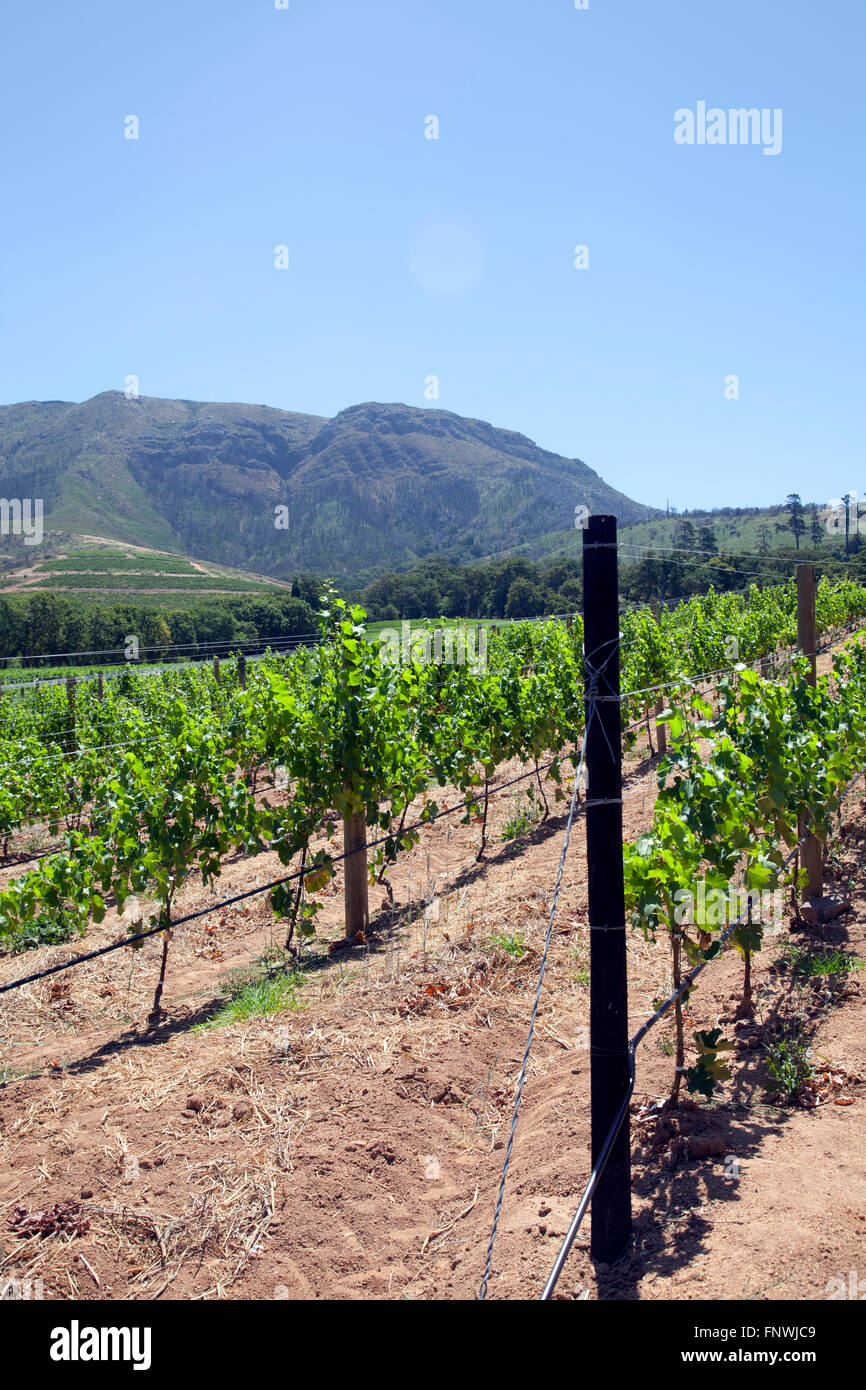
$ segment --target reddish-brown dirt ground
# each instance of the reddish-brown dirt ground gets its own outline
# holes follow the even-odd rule
[[[479,1288],[564,829],[563,806],[520,839],[498,839],[517,802],[513,788],[494,798],[486,859],[475,863],[480,827],[441,820],[393,870],[394,910],[379,887],[371,890],[372,931],[366,947],[330,954],[326,943],[342,934],[340,873],[329,889],[295,1008],[218,1027],[209,1023],[228,980],[280,939],[265,895],[176,931],[169,956],[166,1024],[154,1032],[146,1026],[162,946],[119,952],[0,998],[0,1281],[31,1276],[50,1299],[472,1299]],[[632,1125],[635,1247],[615,1269],[597,1268],[589,1258],[589,1221],[579,1233],[556,1296],[574,1299],[826,1299],[831,1280],[863,1267],[866,1184],[862,1161],[866,1019],[858,970],[812,984],[782,967],[786,945],[823,942],[866,957],[866,879],[857,836],[866,834],[862,785],[850,796],[833,850],[835,879],[852,879],[852,910],[820,929],[784,922],[755,960],[755,1019],[734,1020],[744,967],[733,949],[709,965],[691,999],[688,1032],[721,1024],[736,1044],[730,1079],[711,1102],[699,1099],[660,1119],[648,1107],[667,1096],[673,1077],[672,1024],[658,1026],[639,1048]],[[497,1299],[537,1299],[589,1173],[588,943],[583,821],[572,836],[487,1296]],[[764,1046],[781,1020],[797,1017],[809,1031],[814,1065],[826,1073],[813,1108],[779,1103],[769,1091]],[[630,1021],[636,1029],[670,987],[669,948],[629,936]],[[633,838],[650,823],[656,776],[644,742],[629,758],[624,809],[626,836]],[[274,855],[227,865],[216,897],[266,882],[282,872]],[[83,945],[73,943],[0,960],[3,983],[78,953]],[[87,936],[87,948],[118,939],[124,928],[113,913]],[[200,885],[185,892],[179,912],[214,901]],[[43,1234],[28,1234],[27,1221],[56,1206]],[[518,934],[524,943],[511,953],[493,938]]]

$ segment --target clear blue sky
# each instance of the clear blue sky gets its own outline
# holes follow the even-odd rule
[[[0,401],[85,398],[137,375],[143,395],[260,403],[326,415],[366,399],[435,405],[523,432],[554,451],[582,458],[613,484],[645,502],[686,506],[771,503],[793,489],[816,501],[866,486],[864,443],[864,0],[591,1],[587,11],[563,0],[292,0],[286,12],[269,0],[89,0],[82,6],[46,0],[11,7],[5,19],[0,154],[4,209],[0,231]],[[676,145],[673,112],[698,105],[782,109],[783,146],[776,157],[755,146]],[[574,245],[589,246],[589,270],[573,268]],[[438,403],[423,397],[428,374],[441,378]],[[275,245],[289,246],[290,269],[274,269]],[[723,398],[727,375],[740,377],[740,400]],[[426,116],[439,116],[440,140],[424,139]],[[124,139],[126,116],[139,117],[140,139]]]

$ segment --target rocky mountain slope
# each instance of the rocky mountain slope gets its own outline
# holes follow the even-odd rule
[[[105,392],[82,403],[30,402],[0,408],[0,497],[44,498],[44,529],[54,540],[84,534],[167,550],[282,578],[303,569],[362,580],[387,569],[408,567],[432,552],[465,561],[528,545],[573,526],[575,504],[613,512],[625,523],[649,517],[652,511],[611,488],[587,464],[542,450],[525,436],[441,410],[371,403],[352,406],[331,419],[252,405],[175,401]],[[22,548],[22,540],[0,538],[0,546]]]

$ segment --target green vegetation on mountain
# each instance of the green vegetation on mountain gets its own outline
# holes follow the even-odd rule
[[[172,401],[105,392],[81,404],[31,402],[0,408],[0,497],[42,498],[48,550],[79,536],[97,537],[284,578],[301,569],[361,584],[388,569],[408,569],[433,553],[459,563],[509,552],[552,530],[573,528],[575,506],[613,512],[625,523],[648,518],[653,512],[611,488],[587,464],[542,450],[525,436],[441,410],[369,403],[343,410],[333,420],[258,406]],[[33,565],[37,549],[13,537],[0,538],[0,555]]]

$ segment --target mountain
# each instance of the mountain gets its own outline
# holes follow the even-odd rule
[[[388,569],[406,568],[432,553],[460,561],[533,547],[551,533],[572,529],[575,505],[611,512],[628,524],[655,514],[612,488],[583,462],[544,451],[525,436],[441,410],[371,403],[352,406],[331,419],[252,405],[176,401],[104,392],[83,403],[32,402],[0,407],[0,498],[43,498],[45,533],[53,543],[84,535],[146,546],[283,578],[302,570],[362,581]],[[23,550],[23,541],[0,539],[4,552]]]

